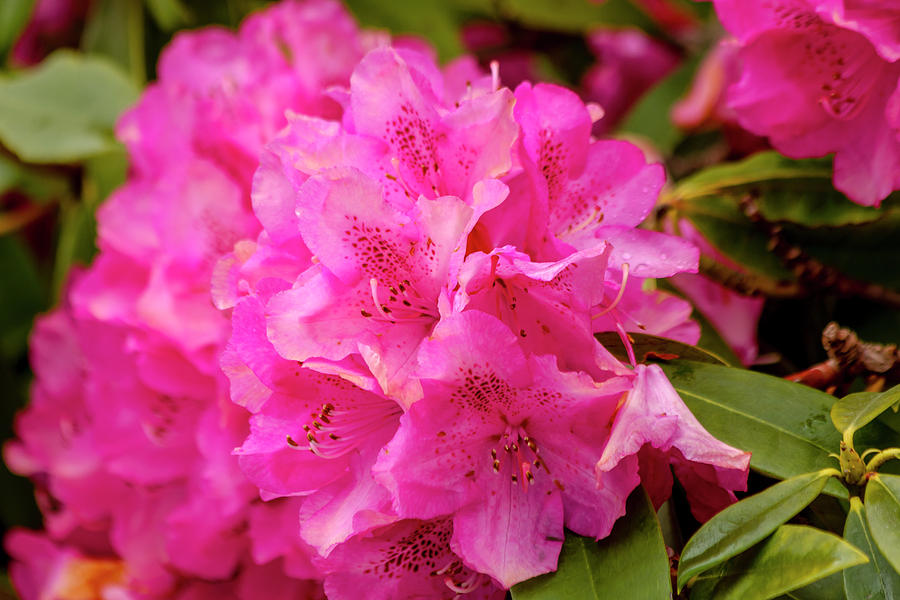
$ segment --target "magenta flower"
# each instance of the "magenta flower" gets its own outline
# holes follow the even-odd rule
[[[712,437],[689,411],[659,367],[638,365],[634,386],[616,415],[606,447],[596,466],[598,484],[602,486],[613,480],[618,486],[623,480],[630,481],[631,488],[641,483],[649,493],[657,508],[670,496],[672,484],[670,465],[686,490],[693,515],[702,522],[735,500],[734,490],[745,490],[750,454],[728,446]]]
[[[390,489],[399,517],[426,519],[453,514],[452,549],[471,567],[494,578],[505,587],[554,569],[565,526],[578,533],[601,538],[609,533],[615,519],[623,513],[626,491],[613,481],[598,489],[592,469],[599,456],[620,394],[630,386],[629,379],[614,377],[598,385],[584,374],[559,372],[554,356],[526,356],[518,346],[517,336],[496,319],[478,311],[467,311],[442,321],[419,351],[419,374],[425,394],[401,419],[401,427],[375,465],[376,477]]]
[[[892,2],[785,0],[763,4],[716,0],[716,9],[725,27],[741,41],[742,77],[729,91],[729,106],[735,111],[741,125],[752,132],[767,136],[776,149],[792,158],[811,157],[834,153],[834,186],[860,205],[877,205],[892,191],[900,187],[900,142],[897,137],[898,119],[895,108],[900,102],[896,93],[900,71],[900,41],[895,30],[899,12]]]

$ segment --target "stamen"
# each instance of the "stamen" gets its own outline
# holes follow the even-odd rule
[[[495,60],[490,62],[490,68],[492,80],[492,91],[497,92],[500,88],[499,62]]]
[[[619,289],[617,295],[610,305],[608,306],[599,313],[593,316],[592,319],[598,318],[608,313],[616,307],[616,306],[621,300],[624,295],[630,267],[628,263],[624,263],[622,266],[622,277]]]
[[[401,407],[394,402],[373,395],[369,400],[359,399],[342,409],[336,407],[331,403],[326,403],[316,412],[312,412],[310,424],[303,425],[302,429],[305,433],[307,443],[302,444],[289,434],[285,437],[289,447],[296,450],[308,450],[320,457],[327,459],[340,457],[356,448],[372,434],[382,428],[394,425],[402,412]]]
[[[532,469],[542,468],[545,472],[550,473],[539,456],[539,449],[537,444],[526,432],[522,427],[509,425],[499,441],[496,448],[491,449],[492,469],[495,473],[500,473],[504,463],[498,456],[498,449],[501,444],[505,453],[511,457],[514,462],[510,462],[512,472],[506,471],[511,481],[521,485],[523,492],[527,491],[529,485],[533,485],[536,478]]]

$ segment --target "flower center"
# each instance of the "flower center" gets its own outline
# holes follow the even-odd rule
[[[361,311],[362,316],[384,322],[395,324],[399,322],[408,323],[423,321],[436,321],[439,317],[434,302],[428,300],[416,290],[414,285],[407,279],[392,285],[384,285],[375,278],[370,278],[370,284],[374,308],[373,312],[363,309]]]
[[[548,476],[551,472],[540,455],[540,450],[535,440],[531,438],[522,426],[507,425],[506,429],[495,447],[490,450],[493,471],[497,474],[506,473],[513,483],[519,483],[523,491],[527,491],[530,485],[535,485],[535,472],[542,469]],[[557,480],[553,480],[554,484],[562,490],[562,484]]]
[[[302,428],[306,441],[297,441],[288,433],[287,444],[294,449],[309,450],[318,456],[328,459],[336,458],[344,455],[361,445],[374,434],[386,427],[395,427],[402,412],[401,407],[392,401],[373,396],[372,400],[354,402],[353,406],[343,406],[325,402],[317,411],[311,412],[311,418]]]

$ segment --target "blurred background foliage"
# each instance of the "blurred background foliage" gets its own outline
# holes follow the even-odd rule
[[[598,61],[585,36],[600,27],[637,28],[665,44],[679,59],[679,65],[642,95],[620,120],[616,133],[636,141],[665,163],[674,183],[663,195],[656,224],[660,227],[686,217],[721,253],[747,268],[746,278],[760,290],[794,290],[790,293],[771,294],[760,323],[761,369],[783,376],[825,359],[820,333],[831,319],[856,330],[864,340],[885,343],[900,342],[900,316],[895,297],[900,287],[900,202],[892,196],[881,210],[858,207],[831,188],[830,160],[788,161],[770,154],[695,174],[712,163],[742,158],[747,151],[735,148],[719,128],[684,131],[671,123],[671,106],[686,93],[703,55],[722,35],[709,3],[668,0],[669,20],[649,8],[661,3],[646,0],[344,0],[362,25],[422,37],[432,44],[444,62],[471,50],[485,63],[504,52],[528,51],[541,78],[578,88],[587,70]],[[0,0],[0,215],[0,387],[3,391],[0,439],[12,437],[13,414],[26,403],[30,378],[26,341],[35,316],[57,303],[68,272],[76,265],[88,265],[95,251],[95,210],[127,176],[127,155],[112,133],[116,119],[154,78],[158,54],[178,30],[215,24],[233,28],[249,13],[268,3],[258,0],[82,0],[86,10],[70,29],[44,42],[48,58],[33,66],[16,64],[11,51],[34,11],[35,0]],[[12,476],[4,467],[0,472],[0,516],[4,530],[12,526],[41,526],[30,481]],[[880,295],[816,280],[808,271],[812,260],[837,271],[844,281],[873,282],[882,286]],[[505,33],[493,43],[467,48],[464,26],[487,23]],[[727,358],[734,358],[710,324],[700,319],[705,333],[701,344]],[[778,253],[779,245],[802,248],[806,271]],[[751,220],[742,203],[750,193],[763,219]],[[0,580],[0,597],[9,593],[6,580]],[[694,24],[688,31],[673,26],[681,21]]]

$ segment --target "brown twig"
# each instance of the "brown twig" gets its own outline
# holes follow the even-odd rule
[[[900,293],[880,285],[852,278],[810,256],[798,246],[791,243],[783,236],[783,225],[769,221],[762,215],[753,193],[747,193],[739,201],[739,205],[744,215],[769,237],[768,247],[796,277],[799,284],[809,292],[828,290],[842,296],[859,297],[878,302],[896,308],[900,308]]]
[[[887,384],[892,385],[900,381],[900,352],[895,344],[885,345],[861,341],[855,332],[846,328],[841,328],[836,322],[831,322],[824,328],[822,336],[822,344],[828,356],[827,360],[800,372],[788,375],[786,379],[831,392],[861,376],[865,378],[867,391],[881,391]]]

